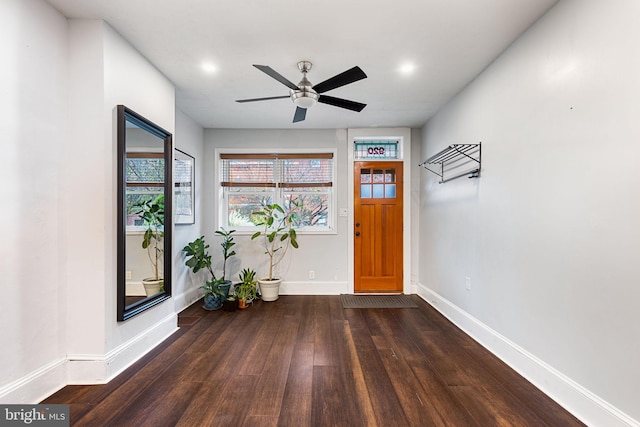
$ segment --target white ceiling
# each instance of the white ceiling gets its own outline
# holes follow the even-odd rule
[[[525,30],[558,1],[556,0],[195,0],[47,0],[68,18],[101,18],[113,27],[175,84],[177,107],[205,128],[304,128],[419,127],[488,65]],[[368,106],[359,113],[319,103],[309,109],[305,121],[292,124],[295,107],[289,99],[283,99],[239,104],[236,99],[288,95],[288,88],[252,66],[252,64],[268,65],[296,84],[301,77],[296,65],[299,60],[310,60],[314,65],[307,77],[314,85],[358,64],[369,78],[330,91],[325,94],[364,103]],[[399,70],[404,63],[413,63],[414,73],[402,74]],[[201,66],[206,62],[216,65],[216,72],[205,72]]]

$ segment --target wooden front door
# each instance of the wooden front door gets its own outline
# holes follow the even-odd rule
[[[355,265],[354,292],[403,292],[403,164],[399,162],[356,162],[354,174],[354,255]]]

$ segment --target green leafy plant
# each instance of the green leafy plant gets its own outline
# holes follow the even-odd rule
[[[202,236],[187,244],[182,250],[186,257],[185,265],[190,268],[193,273],[197,273],[201,270],[207,270],[211,277],[209,280],[206,280],[204,285],[199,287],[204,290],[207,295],[224,295],[224,291],[220,289],[220,284],[222,284],[225,279],[216,277],[212,268],[212,258],[208,251],[209,246],[205,241],[204,236]]]
[[[210,280],[206,281],[204,285],[199,287],[204,290],[206,295],[214,295],[225,296],[226,292],[219,287],[225,282],[222,278],[216,278],[214,277]]]
[[[147,250],[154,274],[153,280],[161,280],[161,271],[160,267],[164,251],[163,244],[165,215],[164,214],[164,195],[161,194],[151,200],[141,200],[132,206],[132,213],[139,215],[146,229],[143,236],[142,244],[142,248]]]
[[[274,267],[282,261],[289,247],[298,248],[297,236],[294,226],[298,220],[298,216],[294,209],[301,207],[294,201],[290,201],[289,208],[286,210],[278,204],[267,204],[259,211],[252,213],[257,219],[256,224],[263,226],[262,230],[257,232],[252,235],[251,240],[261,238],[265,249],[265,253],[269,258],[269,271],[268,280],[273,280]]]
[[[256,288],[257,281],[255,278],[256,273],[253,269],[244,268],[239,275],[241,282],[234,287],[234,292],[237,298],[247,301],[257,298],[257,286]]]
[[[222,251],[224,260],[223,263],[222,277],[223,281],[226,280],[226,270],[227,260],[237,254],[232,248],[235,244],[234,239],[232,235],[236,230],[230,230],[228,231],[223,228],[220,230],[216,230],[215,233],[223,237],[223,241],[221,243]]]

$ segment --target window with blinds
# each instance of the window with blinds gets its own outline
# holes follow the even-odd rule
[[[332,230],[333,212],[334,153],[224,153],[219,155],[219,182],[223,193],[220,223],[224,227],[249,228],[255,227],[258,219],[252,214],[266,204],[278,203],[285,207],[291,206],[292,201],[301,206],[296,209],[301,222],[297,226],[303,229]]]
[[[164,195],[164,154],[152,152],[130,152],[126,154],[126,191],[127,229],[132,231],[137,230],[142,230],[144,225],[142,220],[138,214],[133,213],[133,206],[140,202],[153,200]]]

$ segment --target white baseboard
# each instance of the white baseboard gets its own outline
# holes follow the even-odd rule
[[[301,281],[295,282],[287,281],[283,281],[280,286],[279,295],[338,295],[349,292],[348,287],[349,286],[348,282],[334,281],[318,281],[312,280],[310,281]]]
[[[440,295],[418,283],[417,294],[467,334],[499,358],[551,398],[589,426],[624,427],[640,427],[640,422],[627,415],[522,348],[486,325]]]
[[[67,385],[103,384],[108,382],[178,330],[177,326],[177,313],[172,313],[151,327],[104,355],[69,354],[67,358]]]
[[[184,292],[178,295],[173,295],[175,312],[178,313],[182,311],[191,305],[203,296],[203,291],[198,288],[199,287],[189,288],[186,292]]]
[[[62,388],[66,383],[66,369],[65,371],[66,358],[60,358],[15,381],[0,388],[0,404],[31,404],[39,402]]]
[[[109,381],[130,366],[176,331],[177,314],[172,314],[127,342],[104,355],[88,355],[72,354],[54,361],[15,381],[0,388],[0,404],[36,404],[67,385],[103,384]]]

